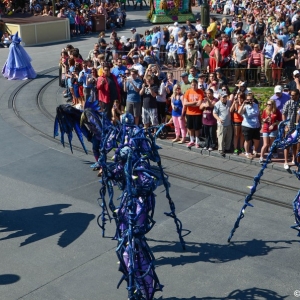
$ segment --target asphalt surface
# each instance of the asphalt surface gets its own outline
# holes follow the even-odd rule
[[[96,175],[89,167],[94,158],[79,151],[72,153],[45,135],[52,133],[52,120],[37,109],[37,93],[43,85],[55,77],[55,70],[25,85],[14,99],[17,111],[31,126],[18,119],[9,104],[16,88],[24,83],[8,81],[1,77],[0,82],[0,245],[1,268],[0,275],[0,299],[53,300],[104,300],[127,299],[127,292],[124,283],[119,289],[115,289],[121,275],[118,271],[117,258],[115,252],[116,242],[110,239],[114,233],[114,224],[107,224],[107,238],[102,238],[96,219],[101,210],[97,202],[100,184]],[[239,174],[256,175],[259,169],[257,165],[251,165],[232,160],[203,155],[164,143],[162,154],[205,165],[220,168],[220,172],[189,166],[166,159],[162,161],[167,171],[179,174],[188,178],[201,180],[216,184],[216,188],[210,188],[192,181],[170,177],[171,195],[176,205],[178,217],[182,220],[184,228],[192,232],[185,238],[187,251],[182,251],[173,221],[162,213],[169,210],[162,186],[157,189],[157,205],[155,217],[157,223],[148,236],[150,245],[156,258],[157,273],[164,288],[163,293],[156,293],[156,299],[225,299],[296,299],[294,292],[300,290],[299,277],[299,240],[295,231],[289,228],[293,223],[292,210],[253,200],[254,208],[247,208],[246,214],[232,240],[231,244],[227,245],[227,238],[243,202],[243,197],[218,189],[219,185],[247,191],[252,182],[239,177],[222,174],[222,170],[230,170]],[[64,44],[25,48],[33,59],[33,67],[38,72],[57,66],[60,51]],[[50,115],[54,115],[56,106],[64,101],[56,81],[52,81],[44,91],[40,99]],[[257,194],[290,203],[297,191],[284,190],[261,184]],[[291,174],[268,168],[264,175],[266,179],[288,184],[298,189],[298,182]],[[84,57],[92,47],[96,36],[72,40],[73,45],[79,47]],[[144,24],[141,31],[150,26],[141,16],[141,12],[128,12],[128,27]],[[1,48],[0,65],[4,64],[8,51]],[[120,35],[131,36],[125,29]],[[38,127],[40,131],[36,131],[33,127]]]

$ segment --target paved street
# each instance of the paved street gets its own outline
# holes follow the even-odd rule
[[[97,202],[100,184],[96,175],[89,166],[94,157],[75,150],[73,155],[68,149],[45,136],[53,131],[53,122],[37,109],[37,94],[41,87],[57,75],[55,70],[37,78],[22,88],[14,100],[18,113],[32,126],[27,125],[17,117],[10,106],[12,94],[23,82],[12,82],[0,77],[0,256],[1,260],[0,279],[0,300],[20,299],[31,300],[115,300],[128,299],[125,284],[116,290],[120,277],[115,251],[116,243],[110,239],[114,233],[114,224],[107,224],[107,238],[102,238],[96,219],[101,210]],[[185,176],[186,180],[170,177],[171,195],[176,205],[178,216],[191,233],[185,237],[187,251],[182,251],[173,221],[162,213],[169,210],[162,186],[157,189],[156,225],[148,235],[150,245],[156,258],[157,273],[164,288],[163,293],[156,293],[156,299],[181,300],[223,300],[228,299],[251,300],[296,299],[293,292],[300,290],[299,275],[299,239],[296,232],[290,228],[294,221],[291,209],[253,200],[254,208],[247,208],[246,214],[234,236],[231,244],[227,245],[227,238],[243,202],[242,196],[196,183],[195,179],[246,192],[253,181],[221,173],[225,170],[253,176],[257,174],[259,167],[235,161],[202,155],[163,142],[162,155],[221,169],[217,171],[164,159],[163,163],[167,171]],[[273,169],[265,171],[264,179],[289,185],[295,189],[284,190],[262,183],[259,188],[258,195],[291,203],[299,184],[291,174]],[[38,73],[58,65],[59,54],[65,43],[40,47],[25,48],[33,59],[33,66]],[[40,99],[45,109],[53,116],[57,105],[65,102],[55,79],[45,90]],[[138,11],[128,11],[127,28],[117,33],[129,36],[128,28],[133,26],[140,27],[139,32],[151,26]],[[71,42],[85,57],[97,38],[88,36]],[[0,66],[4,64],[9,49],[0,49]],[[39,127],[39,133],[33,127]]]

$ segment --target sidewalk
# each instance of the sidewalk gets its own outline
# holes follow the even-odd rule
[[[236,161],[242,163],[253,165],[260,167],[262,166],[259,162],[260,152],[258,152],[257,158],[250,159],[246,158],[244,154],[237,155],[233,155],[233,153],[226,153],[225,156],[221,156],[218,152],[218,150],[211,151],[205,150],[202,148],[198,148],[192,147],[188,149],[187,144],[183,144],[173,143],[172,141],[175,137],[174,132],[169,132],[167,139],[158,139],[158,144],[175,147],[182,150],[191,151],[195,153],[199,153],[199,155],[217,157],[222,159]],[[290,170],[285,170],[283,166],[284,165],[283,150],[278,150],[278,158],[272,158],[272,162],[268,164],[267,168],[292,174],[292,171],[297,169],[295,165],[294,167],[289,160]],[[266,154],[264,158],[266,160]]]

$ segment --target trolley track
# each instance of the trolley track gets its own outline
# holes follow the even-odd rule
[[[57,144],[61,144],[59,140],[56,139],[51,135],[44,132],[24,119],[18,110],[16,106],[16,100],[19,94],[24,87],[33,80],[28,80],[15,89],[11,96],[9,100],[9,108],[12,108],[17,117],[21,120],[27,125],[49,140]],[[218,185],[209,182],[188,177],[173,172],[167,171],[166,172],[167,175],[178,179],[194,183],[200,185],[230,193],[240,195],[244,197],[248,194],[242,191]],[[209,167],[205,165],[163,155],[160,156],[167,160],[178,162],[179,164],[183,164],[208,170],[218,172],[225,175],[237,176],[244,179],[248,179],[252,182],[254,177],[243,174],[237,173],[231,171],[219,169],[214,167]],[[37,107],[42,114],[48,119],[53,122],[54,122],[55,117],[48,112],[43,104],[43,96],[48,86],[52,84],[56,80],[58,80],[58,75],[45,84],[41,86],[38,93],[36,97],[36,103]],[[254,195],[253,199],[259,201],[272,204],[281,207],[288,208],[292,208],[291,204],[261,196]],[[298,189],[291,186],[267,180],[262,180],[260,181],[268,186],[291,190],[296,193]],[[84,153],[84,151],[80,146],[72,145],[73,149],[75,149],[80,152]],[[53,72],[56,68],[51,68],[51,69],[44,71],[43,75]],[[92,151],[88,151],[88,154],[92,155]]]

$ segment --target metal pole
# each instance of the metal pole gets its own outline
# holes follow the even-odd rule
[[[203,28],[203,31],[206,32],[206,30],[209,25],[210,13],[209,9],[209,5],[207,1],[208,0],[203,0],[203,2],[201,6],[201,24]]]

